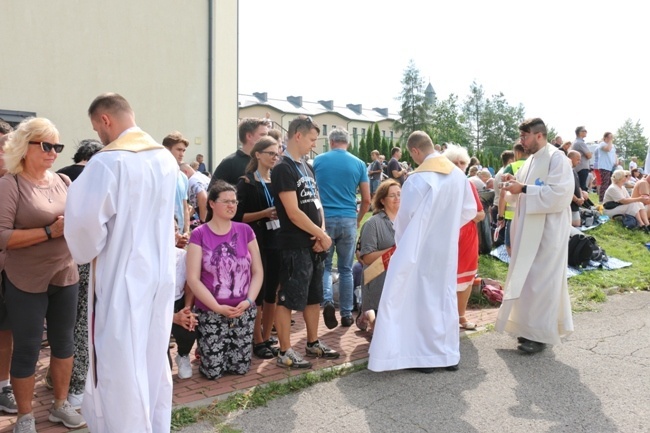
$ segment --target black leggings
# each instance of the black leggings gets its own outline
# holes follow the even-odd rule
[[[51,350],[51,356],[61,359],[72,357],[74,352],[74,340],[73,333],[76,319],[78,294],[79,287],[78,283],[64,287],[49,285],[46,293],[29,293],[16,288],[7,277],[4,282],[6,290],[5,295],[9,318],[13,335],[14,344],[11,365],[11,376],[17,378],[27,378],[34,374],[41,346],[44,322],[47,318],[48,338]]]

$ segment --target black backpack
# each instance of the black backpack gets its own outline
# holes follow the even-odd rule
[[[568,265],[572,267],[588,267],[591,261],[602,263],[608,260],[604,250],[598,246],[594,237],[585,235],[582,232],[573,234],[569,239],[568,248]]]

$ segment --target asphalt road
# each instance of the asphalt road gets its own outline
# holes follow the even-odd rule
[[[300,432],[372,433],[391,432],[480,432],[569,433],[650,432],[650,292],[610,296],[600,311],[574,315],[576,330],[564,344],[532,356],[518,353],[514,338],[493,332],[461,340],[461,363],[459,372],[438,372],[428,375],[410,371],[375,373],[366,370],[274,400],[268,406],[232,414],[226,422],[234,429],[249,433]],[[216,431],[208,424],[197,424],[183,429],[182,433],[201,433]]]

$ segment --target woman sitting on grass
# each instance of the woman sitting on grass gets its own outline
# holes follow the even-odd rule
[[[196,298],[195,303],[198,319],[198,345],[201,354],[199,371],[209,379],[216,379],[227,373],[243,375],[248,372],[251,363],[253,330],[257,311],[253,301],[257,296],[262,285],[263,275],[260,253],[254,233],[249,225],[230,221],[237,211],[236,187],[218,180],[208,193],[208,210],[205,224],[201,225],[192,232],[187,252],[187,281]]]
[[[604,213],[611,218],[615,216],[627,214],[635,217],[637,221],[639,229],[650,233],[650,223],[645,211],[645,205],[650,204],[650,197],[645,195],[643,196],[632,198],[625,187],[625,183],[629,178],[631,174],[626,174],[625,170],[615,170],[611,177],[612,183],[605,192],[603,202],[605,206]],[[607,209],[607,202],[616,202],[620,204],[612,209]]]

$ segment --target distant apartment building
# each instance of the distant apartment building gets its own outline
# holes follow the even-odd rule
[[[335,105],[333,100],[306,101],[300,96],[289,96],[284,99],[269,98],[267,92],[255,92],[251,95],[239,94],[239,118],[252,117],[266,117],[273,122],[274,126],[286,133],[289,124],[296,116],[301,114],[311,116],[321,127],[321,135],[317,144],[316,153],[321,153],[328,150],[328,135],[331,130],[340,127],[345,128],[350,134],[352,143],[358,145],[361,139],[376,122],[379,126],[380,134],[388,140],[393,139],[396,143],[399,138],[393,127],[395,120],[399,119],[399,115],[391,112],[386,108],[365,108],[360,104],[353,104],[349,103],[344,106]]]

